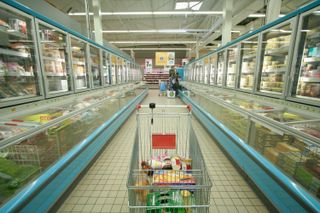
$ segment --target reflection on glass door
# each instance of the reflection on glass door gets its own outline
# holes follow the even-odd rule
[[[116,56],[112,55],[111,56],[111,77],[112,83],[111,81],[112,85],[113,85],[117,83],[116,74],[117,70],[116,69]]]
[[[32,19],[26,16],[21,15],[21,14],[5,8],[0,8],[0,62],[0,102],[25,98],[40,96],[40,89],[38,71],[39,66],[37,64],[36,57],[35,34],[34,25]]]
[[[240,57],[241,61],[240,66],[240,82],[239,87],[240,89],[251,90],[253,89],[254,81],[254,75],[256,67],[257,52],[258,44],[258,37],[256,36],[252,38],[241,42],[240,47]]]
[[[237,47],[235,46],[231,47],[230,46],[227,50],[227,59],[226,82],[226,86],[232,88],[236,87],[235,86],[236,77],[236,73],[237,59],[236,61],[237,53]]]
[[[280,94],[284,91],[285,76],[287,69],[288,65],[288,61],[289,47],[292,33],[291,22],[280,27],[268,30],[262,34],[262,50],[261,67],[260,84],[258,89],[262,92]]]
[[[218,58],[217,73],[217,84],[218,86],[222,86],[223,82],[224,65],[225,60],[224,59],[224,51],[222,51],[218,53]]]
[[[89,84],[89,77],[87,68],[86,64],[86,50],[87,44],[84,42],[74,38],[71,38],[71,42],[72,60],[73,75],[74,75],[75,86],[77,90],[86,89],[90,87]]]
[[[213,54],[210,59],[210,79],[209,84],[211,85],[215,85],[216,83],[216,76],[217,66],[216,68],[217,64],[217,54]]]
[[[67,47],[67,35],[57,30],[47,26],[40,24],[39,25],[40,50],[44,75],[46,79],[45,84],[49,94],[55,94],[72,90],[71,83],[69,63],[68,56],[69,53]]]
[[[298,59],[296,69],[296,73],[295,86],[293,89],[293,96],[295,93],[297,97],[311,98],[320,101],[320,24],[320,14],[319,9],[307,15],[301,17],[302,21],[300,22],[301,26],[300,35],[300,39],[298,45]]]
[[[93,81],[93,85],[94,87],[98,87],[102,86],[102,80],[100,70],[101,70],[100,59],[100,51],[98,48],[91,46],[90,47],[90,60],[91,72]]]

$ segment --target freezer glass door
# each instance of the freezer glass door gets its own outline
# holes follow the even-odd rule
[[[302,16],[300,35],[297,37],[300,38],[297,49],[298,53],[297,57],[299,61],[297,62],[296,71],[296,76],[293,94],[299,97],[310,98],[319,101],[320,99],[320,24],[320,15],[319,11],[315,11],[305,16]]]
[[[92,77],[93,81],[93,85],[94,87],[98,87],[102,86],[101,70],[100,51],[98,48],[90,46],[90,62]]]
[[[212,85],[216,84],[216,74],[217,66],[216,68],[217,64],[217,56],[215,53],[212,57],[211,55],[210,64],[210,79],[209,84]]]
[[[89,80],[89,75],[86,64],[86,48],[87,44],[84,42],[77,39],[71,38],[72,61],[73,67],[72,65],[75,83],[75,87],[77,90],[86,89],[90,87]]]
[[[110,54],[107,52],[103,52],[103,70],[102,68],[103,73],[103,77],[106,85],[109,85],[110,84],[110,80],[109,75],[111,66],[110,65]]]
[[[262,34],[262,44],[261,65],[260,70],[261,70],[259,90],[262,92],[280,94],[284,92],[285,77],[288,65],[288,60],[289,48],[291,37],[292,32],[291,23],[288,23],[277,28],[271,29],[267,31]]]
[[[237,55],[237,46],[232,46],[234,47],[229,47],[227,51],[227,65],[226,82],[226,86],[232,88],[234,88],[235,87],[236,77]]]
[[[258,37],[256,36],[252,38],[241,42],[240,47],[240,58],[241,62],[240,65],[240,80],[239,87],[240,89],[251,90],[253,89],[254,81],[254,75],[256,67],[257,52],[258,46]]]
[[[0,8],[0,83],[0,103],[18,99],[40,96],[39,76],[37,75],[39,72],[36,57],[36,51],[34,31],[35,31],[32,19],[20,14],[5,8]]]
[[[47,26],[39,24],[40,52],[41,53],[42,65],[44,72],[46,89],[49,94],[54,94],[71,91],[72,90],[71,83],[68,55],[69,55],[67,41],[67,35],[57,30]]]
[[[201,63],[199,66],[199,82],[202,83],[203,83],[203,79],[204,75],[203,70],[204,72],[203,67],[203,61],[199,62]]]
[[[222,51],[218,53],[218,58],[217,73],[217,84],[218,86],[222,86],[223,85],[223,81],[224,65],[224,61],[225,63],[224,56],[224,51]]]

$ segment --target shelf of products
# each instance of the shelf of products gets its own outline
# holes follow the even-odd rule
[[[298,62],[297,71],[297,85],[293,92],[297,96],[310,98],[320,100],[320,30],[319,26],[320,18],[317,10],[313,12],[302,17],[301,22],[301,27],[298,44],[298,57],[302,61]]]
[[[38,25],[39,31],[40,44],[41,62],[43,66],[45,74],[45,85],[47,88],[49,94],[57,94],[63,92],[71,91],[72,90],[71,86],[70,69],[68,69],[69,65],[68,55],[69,53],[67,43],[67,35],[53,28],[39,23]]]
[[[209,83],[210,85],[214,85],[216,83],[216,79],[217,63],[217,54],[213,54],[210,58],[210,79]]]
[[[289,48],[291,36],[293,30],[291,27],[292,24],[290,22],[279,27],[268,30],[262,34],[263,43],[262,41],[261,67],[260,86],[259,90],[262,92],[279,94],[284,93],[285,79],[288,63]]]
[[[72,67],[75,83],[75,89],[85,89],[90,88],[89,79],[89,73],[86,64],[86,52],[87,44],[84,42],[75,38],[71,38],[71,47],[72,55]]]
[[[94,87],[98,87],[102,86],[102,84],[101,71],[100,73],[101,68],[100,61],[101,63],[100,51],[98,48],[91,46],[90,47],[90,58],[91,72],[93,80],[93,85]]]
[[[258,43],[258,36],[249,39],[241,42],[240,47],[240,56],[241,60],[240,65],[240,79],[239,88],[242,89],[248,90],[252,90],[254,85],[254,75],[256,67]]]
[[[232,88],[234,88],[236,83],[236,75],[237,61],[236,61],[238,49],[237,46],[232,46],[234,47],[229,47],[227,50],[227,61],[226,78],[226,86]]]
[[[218,53],[217,66],[217,81],[216,85],[221,86],[223,85],[223,80],[224,80],[223,76],[224,72],[224,67],[225,59],[224,55],[225,51],[222,51]]]
[[[14,9],[10,10],[6,8],[0,8],[0,35],[1,39],[0,52],[0,102],[6,102],[12,100],[18,100],[26,98],[32,98],[40,96],[40,87],[38,71],[39,66],[35,57],[36,53],[36,37],[34,34],[34,26],[33,19],[27,16],[17,12]]]
[[[168,86],[169,80],[169,73],[145,73],[144,75],[144,79],[147,85],[151,85],[149,86],[157,88],[159,87],[159,81],[162,81],[167,83]]]

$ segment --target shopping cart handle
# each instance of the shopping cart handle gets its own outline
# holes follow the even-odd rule
[[[154,109],[156,106],[156,104],[154,103],[149,103],[149,107],[150,109]]]

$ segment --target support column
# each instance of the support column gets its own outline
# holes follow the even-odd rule
[[[281,4],[283,2],[280,0],[269,0],[267,5],[266,22],[267,23],[271,22],[275,20],[279,17],[281,8]]]
[[[88,0],[84,0],[85,11],[86,15],[86,33],[88,38],[91,38],[90,25],[89,17],[89,13]]]
[[[223,11],[223,22],[221,32],[222,30],[222,45],[223,45],[231,41],[231,37],[232,21],[232,20],[233,0],[224,0]]]
[[[103,45],[102,25],[101,18],[101,9],[100,0],[92,0],[93,9],[94,17],[93,15],[94,21],[94,25],[95,37],[95,41],[98,43]]]

